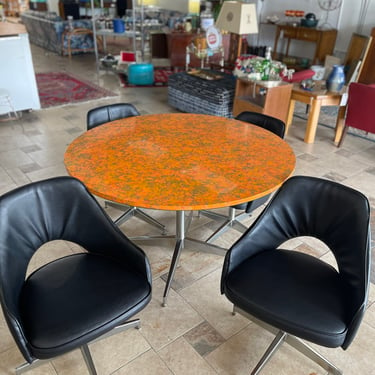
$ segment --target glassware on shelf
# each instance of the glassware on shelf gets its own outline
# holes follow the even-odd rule
[[[205,31],[210,27],[214,25],[214,17],[212,11],[212,6],[211,2],[207,1],[206,0],[205,6],[205,10],[201,12],[200,16],[201,24],[201,29]]]

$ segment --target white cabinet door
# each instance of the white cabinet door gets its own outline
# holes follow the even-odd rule
[[[8,90],[10,94],[12,101],[16,111],[35,109],[40,109],[40,104],[38,92],[28,38],[28,34],[20,34],[15,36],[0,37],[0,87]],[[6,113],[7,109],[0,106],[0,113]]]

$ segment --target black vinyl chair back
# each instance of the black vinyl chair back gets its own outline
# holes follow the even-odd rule
[[[287,180],[274,196],[269,204],[249,229],[233,246],[226,255],[220,288],[233,303],[257,318],[288,333],[324,346],[347,348],[356,334],[365,310],[369,286],[370,264],[370,209],[368,199],[360,192],[335,182],[312,177],[296,176]],[[281,250],[283,242],[301,236],[311,236],[320,240],[327,245],[337,261],[338,273],[329,265],[312,256],[293,251]],[[244,271],[241,283],[249,288],[243,294],[249,293],[248,299],[239,297],[231,284],[241,268],[264,260],[262,268],[270,278],[265,277],[263,286],[261,280],[257,280],[257,285],[251,285],[258,290],[253,295],[249,278],[249,268]],[[310,299],[323,307],[340,327],[326,327],[319,314],[313,315],[320,309],[313,307],[300,312]],[[295,261],[298,266],[291,270],[282,269],[281,257]],[[293,303],[282,299],[284,289],[287,296],[292,299],[300,287],[304,296]],[[299,326],[293,320],[293,315],[298,311],[301,321]],[[272,288],[276,291],[275,300],[266,292],[267,288]],[[293,277],[296,275],[304,281],[295,285]],[[266,311],[267,297],[274,311]],[[253,306],[253,298],[258,299]],[[279,280],[289,281],[284,283]]]
[[[247,111],[244,111],[235,117],[236,120],[247,122],[263,128],[270,131],[278,136],[283,139],[285,132],[285,123],[281,120],[277,118],[260,113]],[[244,203],[232,206],[237,209],[242,209],[249,213],[254,210],[266,203],[271,195],[268,195],[263,197],[247,203]]]
[[[87,113],[87,131],[95,127],[105,123],[123,118],[141,115],[135,107],[135,106],[129,103],[116,103],[118,104],[113,104],[99,107],[92,109]]]
[[[0,199],[0,300],[8,326],[18,346],[26,360],[30,363],[36,358],[50,358],[76,348],[112,329],[116,320],[108,325],[98,321],[95,328],[88,326],[82,331],[89,330],[78,338],[55,348],[34,348],[27,338],[35,332],[25,332],[24,327],[23,314],[28,314],[28,311],[22,311],[22,297],[25,292],[25,277],[30,260],[36,251],[44,244],[54,240],[64,240],[73,242],[81,246],[87,251],[86,255],[92,254],[103,259],[115,259],[115,263],[124,265],[146,280],[151,289],[151,270],[144,252],[130,241],[116,226],[81,182],[71,177],[59,177],[23,186],[5,194]],[[121,322],[127,320],[129,315],[134,314],[147,304],[151,297],[151,291],[144,290],[147,296],[139,306],[118,317]],[[66,332],[69,332],[69,317],[65,318]],[[78,299],[84,300],[86,296],[81,294]],[[52,326],[51,332],[46,334],[54,335]],[[136,298],[131,302],[136,304]],[[86,317],[76,317],[82,320]]]
[[[270,131],[278,136],[283,139],[285,132],[285,123],[281,120],[277,118],[260,113],[247,111],[244,111],[235,117],[235,119],[246,122],[251,123],[258,126]]]

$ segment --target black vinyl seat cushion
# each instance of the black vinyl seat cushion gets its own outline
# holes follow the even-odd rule
[[[285,181],[266,207],[246,232],[226,253],[221,280],[221,290],[234,305],[234,311],[238,311],[277,335],[251,373],[256,375],[269,360],[276,349],[285,341],[333,375],[343,374],[339,369],[309,346],[304,340],[326,347],[347,349],[353,340],[359,328],[366,309],[370,280],[371,249],[370,206],[367,197],[358,191],[333,181],[309,176],[294,176]],[[307,236],[325,244],[336,261],[337,269],[312,254],[307,254],[298,250],[285,250],[285,242]]]
[[[337,347],[342,345],[346,336],[351,314],[348,301],[349,295],[343,279],[333,267],[317,258],[296,251],[276,249],[261,252],[240,264],[226,279],[225,294],[232,303],[259,319],[286,332],[315,343],[329,347]]]
[[[20,296],[21,316],[22,323],[29,342],[30,349],[35,357],[43,359],[61,354],[75,348],[88,341],[96,338],[122,323],[146,306],[151,298],[151,287],[144,277],[115,260],[102,255],[86,253],[82,253],[62,258],[48,264],[39,269],[30,275],[25,282]]]

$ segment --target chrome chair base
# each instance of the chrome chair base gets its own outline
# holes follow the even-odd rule
[[[328,374],[335,375],[343,375],[343,372],[339,369],[326,358],[319,353],[310,346],[300,339],[294,336],[280,330],[259,320],[243,310],[233,305],[233,315],[237,312],[263,328],[276,335],[274,339],[258,363],[250,374],[253,375],[258,375],[273,355],[283,342],[287,343],[320,366],[328,372]]]
[[[104,338],[109,337],[113,335],[131,328],[140,328],[141,324],[139,319],[134,319],[116,327],[112,330],[105,334],[101,336],[97,339],[90,342],[91,343],[101,340]],[[89,345],[85,344],[80,347],[81,352],[86,364],[88,371],[90,375],[97,375],[96,369],[88,346]],[[38,367],[54,359],[41,360],[36,359],[31,363],[25,363],[18,367],[17,367],[15,371],[16,375],[20,375],[28,371]]]
[[[147,223],[161,230],[163,235],[166,234],[166,229],[164,225],[159,222],[143,211],[136,207],[131,207],[113,202],[109,201],[105,201],[105,205],[106,207],[110,206],[120,210],[126,210],[121,216],[114,221],[116,225],[120,225],[128,220],[132,217],[135,216]]]
[[[221,236],[227,231],[232,228],[240,232],[240,233],[244,233],[248,228],[239,221],[249,216],[246,212],[236,215],[236,209],[232,207],[229,207],[229,211],[227,216],[210,211],[206,210],[199,211],[201,212],[199,213],[214,220],[224,222],[206,241],[207,243],[211,243]]]

